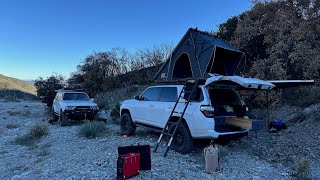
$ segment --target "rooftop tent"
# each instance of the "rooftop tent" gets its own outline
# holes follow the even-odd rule
[[[184,80],[190,78],[208,78],[209,74],[207,73],[224,75],[228,76],[236,74],[241,61],[244,57],[244,53],[243,53],[230,45],[208,33],[200,31],[199,30],[190,28],[183,37],[173,51],[170,56],[157,73],[155,77],[155,82],[160,82],[175,81]]]

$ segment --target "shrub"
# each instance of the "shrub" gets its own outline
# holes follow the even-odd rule
[[[20,101],[13,96],[11,95],[6,95],[3,99],[7,101],[20,102]]]
[[[15,129],[19,127],[19,125],[15,124],[8,124],[7,123],[6,128],[11,129]]]
[[[293,167],[293,176],[297,178],[298,179],[310,179],[310,165],[308,160],[304,159],[300,161]]]
[[[94,138],[101,135],[105,131],[106,127],[105,128],[105,123],[100,121],[93,121],[91,122],[86,123],[82,125],[81,125],[78,133],[79,135],[80,136],[88,138]]]
[[[30,134],[32,137],[39,138],[48,134],[48,130],[49,131],[47,126],[46,125],[42,125],[38,124],[39,125],[35,125],[30,128]]]
[[[112,116],[113,121],[117,121],[120,117],[120,105],[118,102],[112,110],[110,114],[111,118]]]
[[[26,146],[34,146],[36,143],[37,138],[33,137],[30,134],[26,134],[21,136],[16,137],[14,141],[12,141],[16,144]]]
[[[138,91],[138,89],[139,89],[137,85],[133,85],[129,87],[127,91],[130,93],[134,93]]]
[[[223,159],[222,158],[227,156],[229,153],[229,149],[226,147],[221,145],[217,145],[218,152],[219,158],[219,159]]]
[[[105,99],[101,99],[99,100],[95,100],[95,101],[100,109],[102,109],[108,106],[108,101]]]
[[[50,153],[49,149],[45,147],[41,147],[40,152],[39,150],[38,156],[43,156],[41,157],[49,155]]]
[[[21,136],[16,137],[13,143],[20,145],[30,146],[31,147],[36,145],[36,141],[40,139],[42,137],[48,134],[49,132],[48,128],[47,126],[38,124],[33,126],[29,129],[29,133]]]
[[[314,119],[316,122],[320,122],[320,107],[319,105],[316,109],[314,117]]]
[[[303,107],[311,105],[319,102],[320,100],[320,87],[302,87],[298,88],[294,88],[286,90],[283,94],[283,96],[286,101],[289,105],[295,106],[299,106]]]
[[[9,111],[11,110],[7,111],[7,113],[11,116],[16,116],[21,114],[21,112],[19,111]]]

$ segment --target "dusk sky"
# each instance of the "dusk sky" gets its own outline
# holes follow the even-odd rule
[[[101,0],[0,0],[0,74],[26,80],[35,79],[40,76],[45,77],[49,76],[53,73],[61,74],[67,77],[86,56],[95,51],[107,51],[114,47],[121,47],[133,52],[138,49],[151,47],[163,43],[170,43],[176,45],[189,27],[197,27],[201,30],[217,30],[217,25],[232,17],[250,9],[252,5],[250,0],[225,0],[221,1],[207,0],[202,1],[188,0],[171,1],[167,0],[156,1],[146,0],[117,0],[111,1]]]

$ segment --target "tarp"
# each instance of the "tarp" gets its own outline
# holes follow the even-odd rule
[[[161,82],[183,80],[191,78],[208,78],[210,73],[214,74],[218,74],[226,76],[236,75],[242,60],[244,60],[244,53],[233,47],[227,43],[209,33],[190,28],[183,37],[173,51],[170,56],[160,69],[155,77],[155,82]]]

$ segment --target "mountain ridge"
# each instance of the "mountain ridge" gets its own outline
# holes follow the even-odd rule
[[[31,83],[26,81],[11,77],[0,74],[0,91],[19,91],[30,94],[35,95],[36,95],[36,90],[35,86]]]

